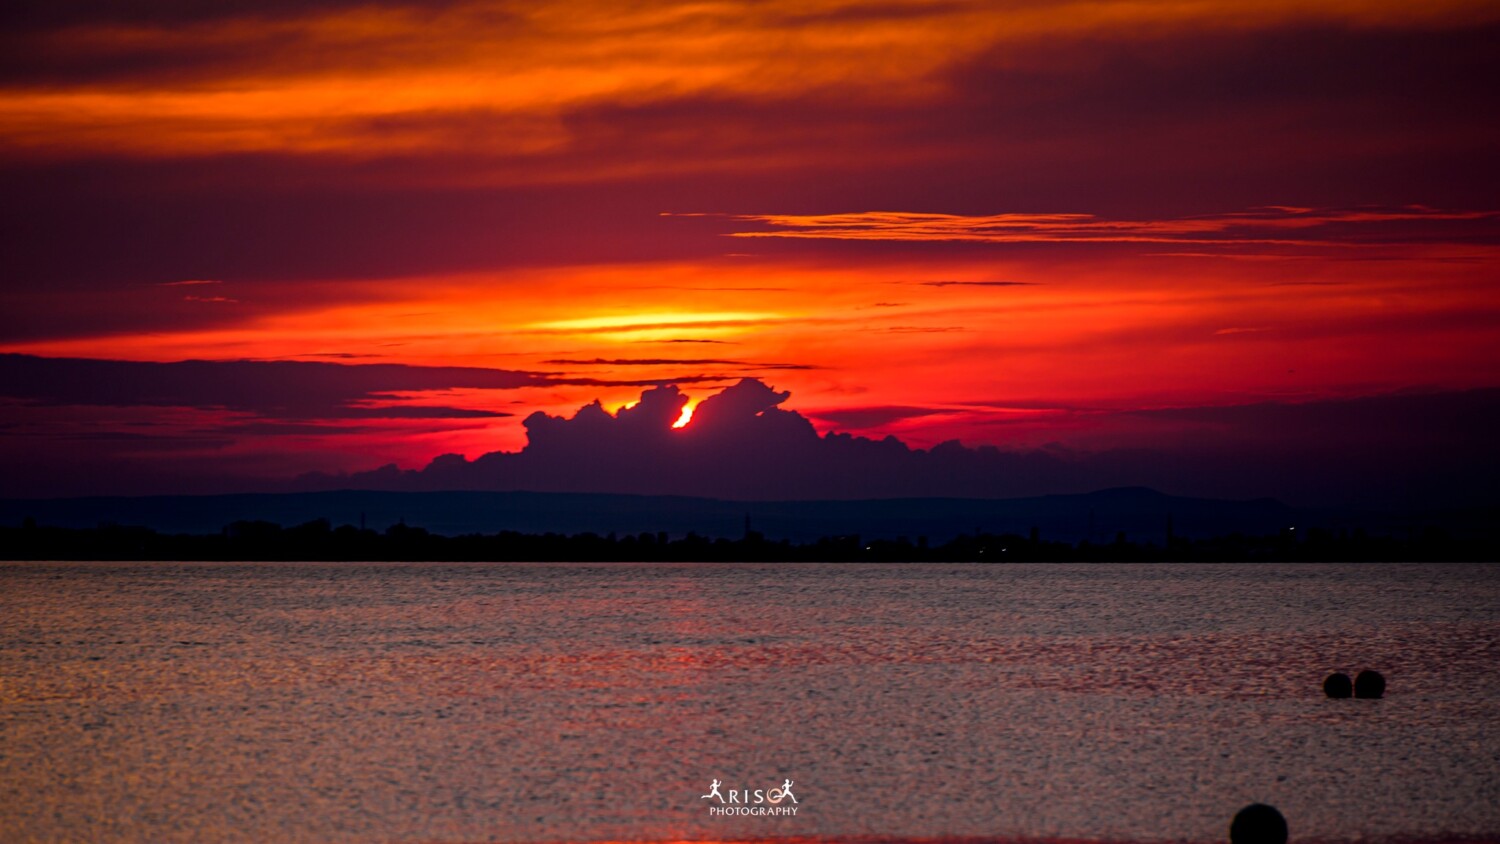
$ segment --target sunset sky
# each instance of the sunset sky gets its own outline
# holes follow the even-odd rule
[[[337,474],[522,448],[527,414],[569,415],[596,399],[613,412],[656,384],[675,384],[695,402],[747,377],[769,383],[821,432],[1080,453],[1270,442],[1295,460],[1303,429],[1266,428],[1266,419],[1404,401],[1418,412],[1320,436],[1386,450],[1444,439],[1444,456],[1479,447],[1446,420],[1487,420],[1500,373],[1500,4],[1482,2],[1151,2],[820,2],[357,2],[353,0],[10,0],[0,12],[0,439],[4,496],[255,489],[311,471]],[[1426,401],[1447,415],[1424,422]]]

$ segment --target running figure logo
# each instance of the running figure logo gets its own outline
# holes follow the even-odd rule
[[[795,782],[789,778],[784,778],[780,787],[762,788],[722,788],[724,782],[717,778],[712,778],[709,793],[700,795],[700,800],[710,800],[709,815],[714,816],[743,815],[762,816],[796,816],[800,800],[791,792]]]

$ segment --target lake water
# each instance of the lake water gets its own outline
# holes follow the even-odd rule
[[[0,841],[461,842],[887,837],[952,837],[1223,841],[1230,816],[1249,802],[1271,802],[1288,817],[1294,840],[1388,837],[1429,840],[1500,836],[1500,566],[1431,566],[191,564],[22,563],[0,565]],[[723,795],[792,783],[796,815],[710,815],[712,779]],[[1382,670],[1390,684],[1384,700],[1325,700],[1319,684],[1330,671]]]

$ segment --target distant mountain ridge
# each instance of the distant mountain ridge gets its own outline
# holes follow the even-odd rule
[[[1299,528],[1360,529],[1394,534],[1434,523],[1463,530],[1469,516],[1462,513],[1434,514],[1357,513],[1296,509],[1271,499],[1232,501],[1173,496],[1140,486],[1085,493],[1002,499],[950,498],[906,498],[859,500],[737,501],[697,497],[538,492],[390,492],[361,490],[196,496],[106,497],[34,500],[0,500],[0,525],[15,526],[30,518],[40,525],[81,528],[112,524],[148,527],[163,533],[216,533],[233,522],[260,520],[290,526],[321,519],[379,530],[401,523],[446,535],[516,531],[528,533],[666,533],[676,538],[691,532],[710,538],[742,536],[748,526],[774,540],[808,541],[819,537],[855,534],[870,538],[926,538],[935,543],[973,532],[1027,534],[1033,529],[1049,540],[1109,542],[1121,533],[1134,542],[1163,544],[1170,528],[1178,537],[1199,538],[1232,534],[1263,535]]]

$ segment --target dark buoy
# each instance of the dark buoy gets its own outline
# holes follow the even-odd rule
[[[1230,829],[1230,844],[1286,844],[1288,837],[1288,827],[1281,813],[1273,807],[1263,804],[1253,804],[1244,808],[1234,817]]]
[[[1385,678],[1378,671],[1366,670],[1361,672],[1356,676],[1354,684],[1354,697],[1364,699],[1378,699],[1383,696],[1386,685]]]
[[[1351,697],[1353,690],[1353,685],[1349,676],[1341,672],[1337,672],[1328,676],[1323,683],[1323,689],[1327,698],[1342,699]]]

